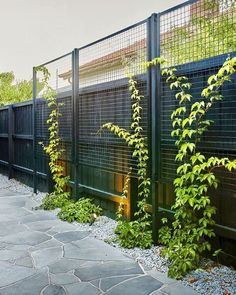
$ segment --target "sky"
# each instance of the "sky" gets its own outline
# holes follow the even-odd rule
[[[41,64],[73,50],[119,30],[146,18],[154,12],[159,12],[184,2],[183,0],[77,0],[0,0],[0,72],[9,71],[13,71],[18,79],[30,79],[32,75],[32,67]]]

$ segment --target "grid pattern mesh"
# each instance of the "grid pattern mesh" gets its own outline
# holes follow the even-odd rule
[[[188,77],[192,85],[191,93],[196,100],[200,98],[201,88],[206,87],[208,77],[216,72],[228,56],[235,56],[236,46],[236,12],[235,1],[207,1],[205,0],[183,6],[182,8],[173,10],[161,16],[161,55],[168,59],[170,65],[176,67],[179,73]],[[208,114],[208,118],[215,122],[204,137],[200,147],[203,153],[207,156],[215,155],[221,157],[235,158],[236,154],[236,99],[235,95],[236,87],[236,77],[233,77],[232,82],[225,85],[221,92],[224,97],[223,101],[217,103]],[[176,164],[174,160],[176,153],[173,139],[170,135],[171,131],[171,123],[170,116],[173,110],[177,107],[174,92],[170,90],[163,79],[161,85],[161,120],[162,124],[161,131],[161,162],[162,180],[165,182],[171,182],[175,176]],[[224,171],[219,171],[220,180],[226,190],[236,190],[236,173],[227,173]]]
[[[90,46],[84,48],[79,51],[79,100],[77,105],[78,131],[78,136],[79,140],[77,150],[79,163],[83,165],[92,166],[110,171],[122,173],[127,173],[128,167],[132,167],[135,174],[135,162],[131,156],[131,149],[126,146],[122,139],[118,138],[110,132],[105,130],[101,133],[97,133],[100,128],[104,123],[111,122],[129,130],[132,116],[130,94],[128,87],[128,80],[125,73],[125,64],[129,63],[129,71],[134,74],[137,81],[140,92],[146,96],[142,103],[143,108],[142,113],[144,131],[145,137],[147,133],[147,114],[146,77],[142,62],[146,61],[147,53],[147,32],[146,23],[144,23],[122,32]]]
[[[54,89],[57,94],[57,101],[63,103],[63,106],[60,107],[60,111],[62,115],[59,119],[59,129],[61,141],[61,146],[65,151],[61,160],[71,161],[72,145],[72,93],[71,95],[72,87],[72,79],[65,79],[63,75],[72,69],[72,58],[71,53],[65,57],[61,58],[56,61],[50,63],[45,66],[48,70],[50,74],[49,85]],[[42,80],[42,73],[38,71],[37,76],[37,96],[38,98],[36,102],[36,144],[37,154],[38,158],[47,156],[43,150],[42,146],[37,143],[42,142],[47,146],[49,136],[48,125],[46,122],[50,113],[50,109],[48,108],[47,103],[43,98],[44,90],[40,84]]]
[[[236,7],[235,0],[199,0],[192,4],[188,4],[178,9],[174,9],[167,13],[162,13],[160,23],[161,41],[161,56],[164,56],[169,61],[169,65],[174,66],[204,59],[235,51],[236,41],[236,36],[235,32],[236,28]]]

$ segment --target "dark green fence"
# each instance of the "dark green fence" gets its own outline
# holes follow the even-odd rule
[[[153,233],[156,240],[160,217],[166,214],[172,214],[171,207],[174,201],[174,196],[172,183],[176,173],[176,164],[174,160],[176,152],[173,140],[170,135],[171,129],[170,114],[176,106],[174,94],[161,77],[159,68],[145,69],[142,63],[157,56],[163,56],[168,59],[169,66],[177,67],[178,73],[188,76],[193,85],[192,93],[197,99],[209,76],[216,72],[228,56],[236,56],[236,13],[235,2],[222,0],[206,1],[189,1],[166,11],[153,15],[147,19],[102,39],[85,46],[45,64],[51,74],[50,84],[57,92],[57,98],[63,102],[60,132],[65,153],[62,159],[66,174],[70,175],[72,192],[77,196],[81,192],[87,192],[99,197],[103,200],[111,201],[115,204],[120,201],[125,176],[131,166],[132,172],[129,196],[127,202],[127,214],[132,219],[136,204],[137,188],[136,162],[131,157],[132,150],[119,139],[107,131],[98,134],[99,127],[106,122],[112,122],[124,128],[129,129],[131,118],[131,104],[127,78],[124,69],[124,64],[128,63],[138,82],[138,87],[145,98],[142,103],[142,121],[144,133],[148,140],[150,160],[149,171],[152,182],[152,193],[149,201],[153,219]],[[34,71],[34,101],[14,105],[0,109],[0,159],[1,169],[8,173],[10,177],[16,177],[34,186],[34,190],[50,190],[51,185],[47,157],[38,142],[48,142],[48,127],[46,123],[49,112],[46,104],[36,83],[41,77]],[[204,137],[201,148],[205,155],[217,155],[236,158],[236,77],[232,81],[221,90],[225,100],[218,103],[209,115],[209,119],[213,119],[215,123]],[[229,258],[235,258],[236,234],[236,221],[234,215],[236,208],[236,172],[230,173],[219,170],[220,186],[218,192],[212,192],[212,199],[217,208],[216,225],[217,238],[214,244],[227,252]]]

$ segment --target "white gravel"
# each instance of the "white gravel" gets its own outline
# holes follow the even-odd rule
[[[190,272],[182,281],[183,285],[190,286],[196,291],[201,294],[224,295],[231,295],[236,294],[236,272],[231,268],[221,265],[217,265],[210,260],[203,259],[200,269]],[[168,263],[161,255],[161,247],[157,246],[152,246],[150,249],[144,250],[138,248],[130,249],[126,249],[119,246],[113,239],[117,236],[113,233],[117,223],[116,221],[105,216],[101,216],[90,226],[87,224],[82,224],[74,222],[79,230],[90,231],[92,236],[98,239],[106,241],[114,247],[119,248],[124,253],[132,257],[140,263],[145,270],[155,269],[162,272],[168,272]],[[37,195],[33,194],[33,189],[13,179],[9,180],[6,176],[0,175],[0,189],[9,189],[13,191],[24,193],[29,193],[30,197],[38,203],[40,204],[45,194],[40,192]],[[58,214],[58,210],[54,210],[54,214]]]

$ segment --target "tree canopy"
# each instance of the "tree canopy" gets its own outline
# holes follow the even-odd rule
[[[16,80],[15,76],[13,72],[4,72],[0,73],[0,106],[2,106],[18,102],[20,102],[28,100],[32,98],[32,91],[33,89],[32,84],[32,79],[28,80],[19,80],[21,81]],[[43,87],[42,88],[42,83],[38,83],[38,87],[37,88],[39,92]]]

